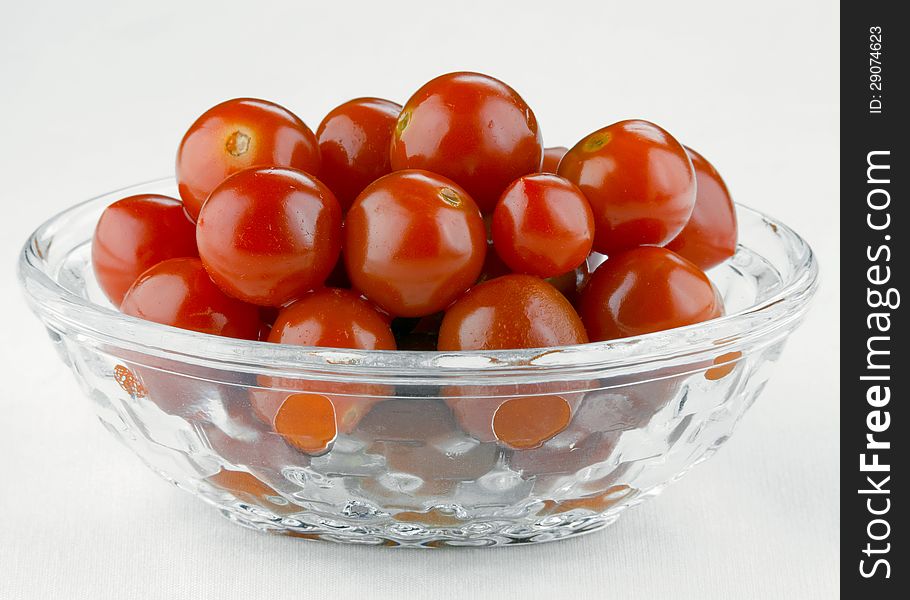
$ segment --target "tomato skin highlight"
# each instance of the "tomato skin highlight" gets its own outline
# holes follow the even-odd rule
[[[258,308],[225,295],[211,280],[199,258],[175,258],[161,262],[144,272],[134,283],[124,298],[121,308],[123,313],[149,321],[202,333],[251,340],[258,339],[261,321]]]
[[[684,228],[666,247],[689,260],[704,270],[714,267],[733,256],[737,246],[737,221],[734,203],[725,183],[715,167],[695,150],[686,147],[694,168],[697,182],[697,192],[695,205],[689,220]]]
[[[225,293],[249,303],[265,306],[281,306],[322,285],[336,264],[340,253],[342,218],[341,208],[331,191],[319,181],[303,172],[285,168],[252,168],[234,174],[215,188],[203,208],[196,226],[199,254],[212,279]]]
[[[274,103],[254,98],[238,98],[223,102],[209,109],[193,123],[182,139],[177,153],[176,170],[179,192],[189,215],[196,220],[210,192],[229,176],[244,169],[256,166],[292,167],[317,176],[321,163],[316,136],[302,120],[288,110]]]
[[[664,130],[652,123],[639,119],[619,122],[594,132],[577,143],[560,161],[558,174],[578,186],[589,201],[594,214],[596,231],[594,250],[607,255],[643,245],[662,246],[678,235],[688,221],[696,201],[696,182],[694,169],[683,146]]]
[[[584,262],[590,253],[594,237],[594,217],[587,199],[575,185],[553,174],[533,174],[519,178],[505,190],[494,211],[492,225],[492,239],[497,252],[512,271],[545,278],[558,276],[573,270]]]
[[[709,320],[723,315],[723,303],[716,289],[706,275],[695,265],[665,248],[653,247],[640,247],[613,256],[598,267],[581,293],[579,312],[592,341],[602,341],[635,336],[676,328]]]
[[[362,190],[378,178],[392,171],[389,154],[391,139],[402,107],[394,102],[377,98],[358,98],[344,103],[330,111],[317,128],[317,136],[321,158],[319,177],[335,194],[344,211],[348,209]]]
[[[536,118],[527,103],[511,88],[499,80],[478,73],[458,72],[440,76],[423,85],[407,102],[401,111],[391,143],[391,165],[394,170],[423,169],[437,173],[454,181],[468,192],[483,212],[491,213],[501,193],[516,177],[540,171],[543,153],[542,138]]]
[[[128,289],[142,273],[159,262],[172,258],[198,256],[195,237],[195,227],[179,200],[165,196],[153,194],[144,194],[124,198],[108,206],[101,215],[95,229],[92,242],[92,265],[97,280],[104,293],[114,305],[119,306]]]
[[[477,280],[482,268],[486,251],[486,235],[483,220],[477,207],[467,192],[453,182],[436,174],[418,170],[396,171],[380,179],[364,189],[348,212],[344,228],[344,259],[352,285],[383,310],[395,317],[421,317],[441,311],[454,301]]]
[[[492,279],[474,287],[447,310],[440,327],[438,346],[439,351],[494,350],[537,348],[587,343],[588,338],[581,320],[567,299],[549,283],[530,275],[512,274]]]

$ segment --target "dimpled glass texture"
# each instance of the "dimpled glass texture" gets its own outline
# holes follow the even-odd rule
[[[159,180],[104,195],[73,207],[42,225],[26,242],[19,265],[20,279],[31,307],[42,320],[61,359],[70,366],[101,423],[157,474],[221,511],[229,520],[259,530],[303,538],[394,546],[488,546],[542,542],[595,531],[615,521],[624,510],[655,495],[713,453],[729,438],[737,423],[762,390],[789,334],[800,324],[816,287],[818,266],[808,245],[784,224],[739,205],[740,245],[735,257],[708,273],[724,296],[728,316],[707,323],[623,340],[550,349],[455,353],[355,351],[287,346],[214,337],[145,322],[121,314],[108,304],[93,278],[90,257],[91,233],[104,207],[122,197],[145,192],[177,196],[174,180]],[[335,408],[337,435],[322,449],[304,451],[265,425],[252,408],[259,397],[281,403],[286,396],[305,392],[329,399]],[[504,417],[549,407],[566,418],[553,420],[551,413],[534,414],[534,431],[520,439]]]

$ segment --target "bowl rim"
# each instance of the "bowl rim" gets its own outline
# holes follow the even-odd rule
[[[21,252],[18,267],[19,278],[29,304],[50,329],[80,334],[80,342],[111,347],[171,361],[253,374],[348,381],[353,377],[380,381],[437,382],[440,377],[496,378],[501,384],[508,375],[523,381],[532,376],[544,381],[562,378],[575,379],[586,373],[600,377],[652,371],[665,366],[699,364],[706,369],[717,356],[765,347],[786,336],[802,319],[817,288],[819,268],[816,256],[806,241],[785,224],[743,204],[736,203],[737,212],[760,218],[789,247],[787,254],[793,273],[775,292],[748,307],[713,320],[684,327],[615,340],[568,346],[516,350],[444,352],[422,351],[354,350],[296,346],[220,337],[144,321],[93,302],[66,289],[45,270],[40,240],[75,214],[94,204],[140,193],[162,193],[153,189],[176,183],[171,176],[117,189],[94,197],[63,210],[45,221],[29,236]]]

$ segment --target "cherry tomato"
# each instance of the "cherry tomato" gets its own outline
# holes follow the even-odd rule
[[[580,380],[570,383],[557,381],[532,384],[503,384],[478,386],[458,384],[443,387],[442,392],[446,402],[464,432],[482,442],[498,441],[504,446],[512,448],[527,447],[529,440],[533,438],[535,446],[545,441],[564,428],[569,423],[565,417],[573,413],[583,397],[576,389],[582,390],[591,386],[593,382]],[[538,425],[532,429],[526,426],[528,420],[537,421]]]
[[[254,389],[250,397],[255,412],[260,419],[269,424],[293,446],[307,453],[321,453],[333,441],[338,430],[350,432],[376,401],[369,396],[387,393],[386,387],[328,382],[312,382],[263,376],[258,379],[263,389]],[[368,302],[350,290],[323,288],[307,294],[281,311],[272,327],[269,342],[307,346],[376,350],[396,350],[396,343],[387,319]],[[269,387],[301,391],[292,394]]]
[[[326,451],[339,433],[351,433],[380,397],[390,394],[388,386],[365,384],[353,384],[342,382],[309,381],[296,379],[259,376],[259,387],[250,388],[250,402],[256,417],[283,437],[293,447],[310,454],[320,454]]]
[[[509,447],[519,449],[537,448],[564,429],[568,424],[571,417],[570,406],[561,396],[550,396],[526,397],[510,399],[500,405],[493,417],[493,429],[499,439]]]
[[[543,160],[541,168],[541,172],[554,174],[557,173],[559,163],[563,157],[568,152],[568,148],[558,146],[554,147],[545,148],[543,156]]]
[[[318,177],[334,192],[344,211],[348,209],[361,191],[369,184],[392,170],[389,157],[389,147],[394,129],[402,107],[390,101],[376,98],[359,98],[347,102],[330,111],[317,128],[317,137],[322,161]]]
[[[611,125],[586,136],[568,152],[559,164],[558,174],[575,183],[589,200],[594,213],[596,229],[594,249],[603,254],[610,254],[642,245],[662,246],[671,240],[683,229],[693,210],[696,196],[696,181],[693,167],[683,147],[668,133],[653,123],[639,120],[628,120]]]
[[[365,189],[348,212],[345,224],[344,256],[349,275],[354,287],[391,315],[407,317],[425,316],[443,310],[476,281],[484,262],[486,239],[483,220],[474,201],[461,187],[446,178],[421,170],[406,170],[392,173],[378,180]]]
[[[92,264],[97,281],[107,297],[116,305],[120,305],[126,292],[140,274],[159,262],[172,258],[197,256],[194,226],[178,200],[164,196],[150,194],[132,196],[120,200],[107,207],[102,214],[95,229],[92,245]]]
[[[280,306],[323,284],[338,259],[340,250],[342,213],[335,197],[327,187],[306,173],[286,168],[252,168],[234,174],[215,188],[201,211],[197,224],[197,242],[200,256],[215,283],[228,294],[244,301],[263,306]]]
[[[567,299],[551,285],[533,276],[513,274],[499,277],[475,286],[447,310],[440,328],[438,349],[442,351],[477,350],[497,350],[559,346],[586,343],[588,339],[583,324]]]
[[[590,275],[592,265],[589,265],[590,257],[573,270],[554,277],[545,278],[546,282],[552,285],[574,305],[580,292],[586,284]],[[483,268],[477,283],[481,283],[513,272],[501,259],[491,244],[489,244]]]
[[[507,448],[520,449],[538,447],[564,429],[569,424],[572,408],[565,398],[559,395],[527,395],[511,398],[488,398],[482,397],[450,398],[446,400],[465,432],[482,441],[497,441]]]
[[[259,311],[256,307],[227,296],[211,281],[201,261],[196,258],[174,258],[159,263],[146,271],[136,280],[125,296],[120,308],[123,313],[157,323],[204,333],[229,337],[254,340],[258,338],[260,326]]]
[[[694,324],[721,316],[723,312],[723,303],[710,280],[697,266],[667,249],[655,247],[640,247],[612,256],[595,271],[581,295],[579,310],[589,335],[594,342],[640,335]]]
[[[726,185],[717,170],[702,156],[690,148],[686,148],[695,170],[697,185],[697,195],[694,209],[686,226],[666,247],[706,270],[721,263],[735,253],[737,242],[737,223],[734,205]]]
[[[194,122],[182,139],[177,154],[176,169],[180,195],[189,214],[195,219],[211,191],[231,174],[253,166],[291,167],[316,175],[321,164],[316,136],[297,116],[281,106],[264,100],[241,98],[226,101],[208,110]]]
[[[589,203],[579,189],[569,181],[552,174],[533,174],[520,177],[506,189],[498,203],[493,215],[492,236],[496,251],[506,264],[515,272],[529,274],[544,278],[560,275],[571,271],[584,262],[591,250],[594,237],[594,219]]]
[[[395,340],[386,317],[378,312],[369,302],[350,290],[323,288],[307,294],[280,312],[273,326],[269,341],[277,343],[325,347],[376,350],[395,350]]]
[[[408,100],[399,117],[391,144],[391,163],[394,170],[414,168],[428,170],[452,179],[466,190],[484,212],[491,212],[505,187],[520,176],[539,171],[542,158],[542,140],[537,121],[531,109],[515,91],[500,81],[482,74],[461,72],[440,76],[427,83]]]

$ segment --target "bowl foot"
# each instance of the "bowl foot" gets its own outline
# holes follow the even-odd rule
[[[310,540],[395,547],[434,548],[450,546],[455,547],[484,547],[535,544],[576,537],[603,529],[618,520],[619,512],[603,514],[565,514],[536,521],[504,520],[473,521],[458,527],[429,527],[416,523],[405,523],[390,521],[367,524],[351,524],[324,518],[311,513],[303,513],[290,517],[271,517],[253,508],[242,505],[234,507],[221,507],[220,511],[225,518],[239,525],[258,531]]]

